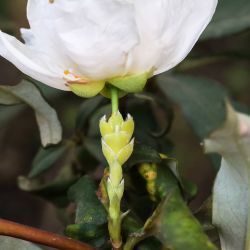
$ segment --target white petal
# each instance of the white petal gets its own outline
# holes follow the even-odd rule
[[[46,61],[40,56],[28,47],[23,44],[15,38],[0,31],[0,55],[12,63],[21,71],[25,74],[52,87],[64,90],[68,90],[68,86],[67,88],[62,77],[63,75],[63,69],[61,75],[59,73],[60,71],[52,64],[48,61]],[[55,71],[53,72],[47,68],[49,67]]]
[[[140,44],[134,50],[131,55],[132,61],[131,66],[131,70],[140,71],[150,70],[152,67],[156,68],[155,74],[159,74],[172,68],[183,60],[191,50],[201,34],[210,21],[214,13],[217,4],[217,0],[135,0],[136,14],[136,18],[141,40]]]
[[[116,0],[84,0],[79,6],[78,10],[65,18],[59,19],[56,22],[58,33],[60,33],[66,49],[65,53],[67,53],[77,64],[85,76],[95,79],[105,79],[126,74],[126,68],[127,56],[129,52],[138,42],[138,34],[133,13],[133,6],[119,2]],[[75,24],[73,28],[72,24]]]
[[[156,74],[166,71],[174,67],[182,61],[188,54],[192,49],[195,44],[198,40],[200,36],[211,20],[216,8],[218,0],[208,0],[204,1],[198,0],[174,0],[175,4],[168,4],[168,8],[172,10],[167,19],[168,27],[164,33],[164,35],[161,40],[161,44],[165,44],[163,54],[158,62],[156,66],[157,68]],[[166,2],[172,2],[171,0]]]

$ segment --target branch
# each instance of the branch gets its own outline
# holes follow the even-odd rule
[[[93,247],[86,244],[60,235],[48,232],[38,229],[8,221],[6,220],[0,219],[0,235],[8,236],[40,244],[62,250],[95,250]]]

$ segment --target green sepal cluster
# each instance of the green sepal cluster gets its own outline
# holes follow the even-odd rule
[[[143,91],[148,79],[152,76],[152,72],[145,72],[145,73],[130,75],[122,77],[117,77],[109,79],[97,81],[81,82],[73,82],[68,85],[71,91],[77,95],[84,98],[90,98],[95,96],[99,94],[100,93],[104,96],[108,98],[110,98],[110,92],[107,85],[116,87],[119,91],[119,96],[123,96],[127,94],[128,93],[137,93]]]
[[[131,140],[134,130],[134,123],[133,119],[129,114],[125,121],[119,111],[118,113],[113,114],[107,122],[106,115],[100,121],[100,130],[102,137],[102,147],[103,153],[110,167],[115,162],[122,165],[128,160],[132,153],[134,144],[134,139]]]

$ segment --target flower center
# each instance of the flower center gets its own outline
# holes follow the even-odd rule
[[[63,79],[68,83],[65,85],[77,83],[80,84],[78,83],[82,84],[85,84],[89,82],[89,79],[86,78],[80,75],[74,73],[72,70],[68,69],[64,71],[64,75]]]

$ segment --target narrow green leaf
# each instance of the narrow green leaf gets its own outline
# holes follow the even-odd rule
[[[34,244],[33,244],[29,242],[18,239],[5,236],[0,236],[0,249],[5,250],[41,250],[43,249],[39,247]]]
[[[35,110],[36,119],[38,123],[42,142],[43,146],[46,146],[50,144],[56,144],[60,142],[62,137],[62,129],[55,110],[49,106],[42,96],[40,92],[34,85],[27,81],[22,81],[21,83],[15,86],[0,86],[0,103],[6,105],[13,105],[23,103],[29,104],[28,105]]]
[[[249,178],[250,174],[250,117],[246,115],[234,111],[230,104],[227,104],[227,118],[224,124],[218,129],[213,132],[205,141],[205,149],[207,153],[215,152],[220,154],[222,157],[221,167],[217,176],[214,187],[213,196],[213,223],[218,229],[220,235],[222,250],[245,250],[250,248],[250,209],[249,204],[250,182]]]

